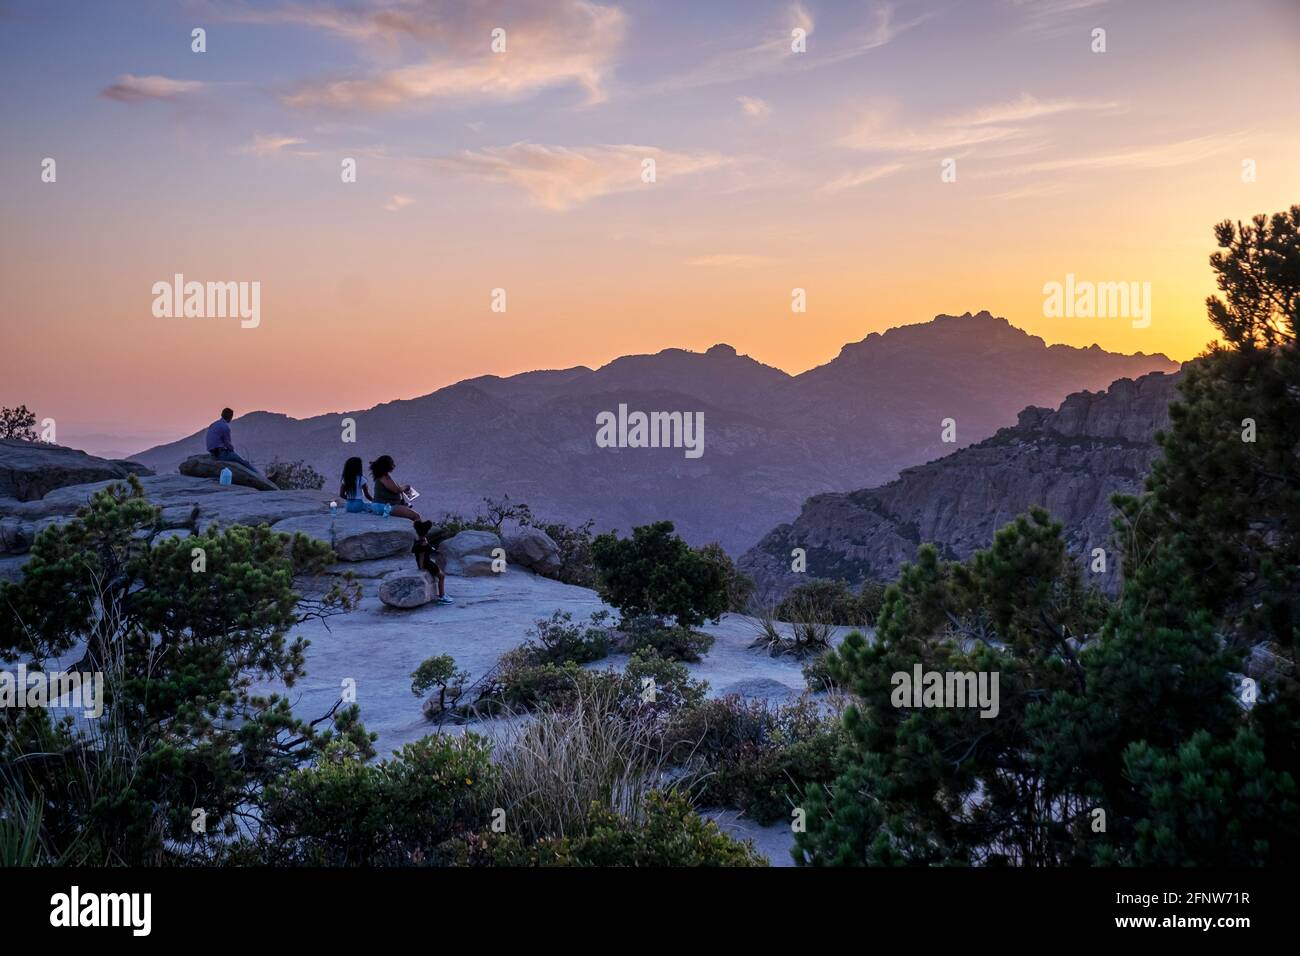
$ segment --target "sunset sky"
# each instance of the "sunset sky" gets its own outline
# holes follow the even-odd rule
[[[482,4],[464,0],[0,1],[0,309],[4,330],[0,406],[23,403],[58,422],[60,443],[120,455],[204,427],[223,405],[303,416],[420,395],[465,377],[606,362],[620,354],[727,344],[792,373],[829,361],[847,341],[942,313],[988,310],[1049,341],[1191,358],[1211,337],[1202,300],[1211,292],[1212,223],[1300,203],[1300,1],[1284,0],[1019,0],[778,3],[548,0]],[[154,317],[152,285],[178,273],[188,280],[261,282],[261,325],[247,330],[235,319]],[[1045,318],[1043,286],[1070,273],[1082,280],[1151,282],[1153,316],[1144,330],[1121,318]],[[791,313],[791,289],[807,289],[807,314]],[[192,28],[205,28],[207,52],[191,52]],[[506,313],[490,310],[493,288],[507,290]],[[343,159],[356,159],[357,182],[341,182]],[[793,29],[806,30],[807,52],[791,52]],[[56,160],[56,182],[41,181],[44,158]],[[506,52],[490,49],[495,27],[505,29]],[[641,181],[645,158],[656,160],[656,182]],[[1106,52],[1092,52],[1094,28],[1105,29]],[[955,160],[956,182],[940,180],[946,159]]]

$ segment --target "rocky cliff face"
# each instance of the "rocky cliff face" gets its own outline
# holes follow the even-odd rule
[[[1138,490],[1158,451],[1153,434],[1168,425],[1168,406],[1176,397],[1177,374],[1152,373],[1137,379],[1120,379],[1103,392],[1079,392],[1068,396],[1056,411],[1031,406],[1020,413],[1018,423],[981,442],[934,461],[902,471],[899,478],[879,487],[848,493],[827,493],[808,499],[795,522],[778,526],[740,559],[741,568],[756,579],[760,593],[775,598],[810,577],[843,579],[856,584],[868,579],[891,580],[923,541],[935,543],[944,557],[961,559],[990,544],[997,529],[1036,504],[1044,507],[1063,524],[1071,552],[1086,556],[1096,547],[1107,548],[1107,569],[1100,582],[1109,589],[1115,587],[1117,567],[1109,546],[1112,494]],[[808,566],[805,574],[790,572],[793,548],[806,549]]]

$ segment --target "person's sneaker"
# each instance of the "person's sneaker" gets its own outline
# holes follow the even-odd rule
[[[435,603],[441,605],[449,605],[454,604],[454,601],[448,597],[442,596],[437,599]]]

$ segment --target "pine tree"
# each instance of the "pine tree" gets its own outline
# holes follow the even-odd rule
[[[294,577],[318,572],[334,558],[328,546],[299,535],[291,539],[264,526],[211,529],[201,535],[150,542],[161,512],[147,502],[135,477],[96,493],[71,523],[45,529],[35,540],[19,581],[0,586],[0,659],[50,671],[72,649],[86,647],[77,669],[105,675],[104,715],[85,729],[50,719],[45,709],[0,709],[0,784],[44,797],[44,825],[51,847],[75,849],[75,860],[98,864],[159,862],[167,845],[192,841],[191,817],[197,808],[214,826],[232,827],[236,818],[254,811],[266,785],[340,738],[354,750],[369,754],[373,738],[359,725],[356,705],[331,713],[333,728],[323,731],[293,715],[284,695],[254,693],[255,681],[276,679],[289,687],[304,674],[305,641],[290,634],[301,621],[341,611],[355,600],[355,586],[333,585],[311,600],[295,592]]]
[[[1289,861],[1300,848],[1296,819],[1300,704],[1295,658],[1300,629],[1300,349],[1295,338],[1300,310],[1300,211],[1300,206],[1248,225],[1220,223],[1214,232],[1222,250],[1210,258],[1223,298],[1210,297],[1207,312],[1223,339],[1187,368],[1158,459],[1142,495],[1117,498],[1116,530],[1124,557],[1121,598],[1109,607],[1081,587],[1054,526],[1040,513],[1000,530],[991,549],[962,564],[945,564],[926,546],[887,594],[874,645],[852,634],[829,659],[829,669],[857,698],[843,716],[850,740],[846,770],[832,786],[806,793],[807,832],[797,837],[796,860],[817,865],[916,863],[1045,865],[1056,863],[1242,865]],[[932,670],[996,668],[1001,674],[1002,714],[993,722],[953,709],[899,710],[888,700],[889,675],[919,663]],[[1259,703],[1238,699],[1243,668],[1257,674]]]

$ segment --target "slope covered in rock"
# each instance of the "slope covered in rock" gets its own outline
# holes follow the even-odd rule
[[[1072,393],[1056,410],[1030,406],[1021,412],[1016,426],[1001,429],[992,437],[940,459],[903,471],[898,479],[878,487],[846,493],[825,493],[808,499],[796,521],[776,527],[740,560],[741,569],[755,578],[761,594],[777,597],[809,577],[842,579],[854,583],[893,579],[922,542],[935,543],[945,558],[964,558],[989,544],[998,528],[1033,506],[1042,506],[1064,525],[1067,542],[1073,554],[1089,554],[1093,548],[1109,546],[1112,494],[1138,490],[1158,451],[1153,435],[1168,424],[1168,408],[1179,376],[1155,373],[1136,379],[1120,379],[1103,392]],[[807,574],[791,572],[791,551],[797,547],[807,550]],[[1101,583],[1110,588],[1116,580],[1116,562],[1109,559]]]

